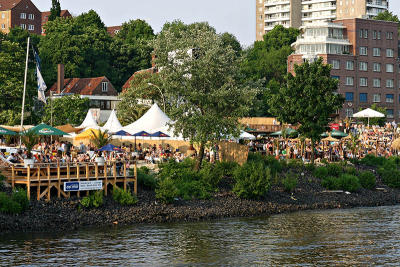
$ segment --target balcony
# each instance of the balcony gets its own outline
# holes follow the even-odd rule
[[[288,0],[270,0],[265,2],[265,7],[279,5],[283,5],[287,4],[290,5],[290,1]]]
[[[369,0],[371,1],[367,1],[367,7],[379,8],[384,9],[388,9],[388,2],[386,1],[373,1]]]

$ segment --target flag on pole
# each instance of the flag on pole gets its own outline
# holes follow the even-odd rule
[[[38,100],[41,101],[46,104],[46,100],[45,93],[44,93],[47,88],[47,87],[42,76],[41,71],[40,65],[41,63],[39,56],[33,47],[34,57],[35,55],[36,67],[37,84],[38,88]]]

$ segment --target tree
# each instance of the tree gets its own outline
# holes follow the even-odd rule
[[[56,19],[58,17],[60,17],[61,13],[61,9],[60,5],[59,0],[52,0],[52,6],[50,10],[50,15],[48,19],[48,21],[52,21]]]
[[[103,131],[99,130],[97,133],[97,131],[91,130],[92,135],[93,137],[91,140],[96,148],[99,149],[108,144],[111,142],[112,137],[113,136],[108,134],[108,130]]]
[[[43,122],[50,124],[51,122],[51,116],[52,118],[52,125],[61,125],[70,124],[77,125],[81,123],[84,119],[86,115],[89,108],[89,98],[82,98],[78,95],[71,95],[58,98],[47,101],[47,105],[45,107]]]
[[[113,67],[116,71],[116,76],[114,80],[114,84],[117,88],[121,88],[128,78],[135,72],[143,69],[147,69],[151,67],[151,54],[153,50],[151,43],[155,37],[154,32],[150,25],[143,20],[132,20],[123,24],[120,31],[113,39],[111,50],[113,61]]]
[[[394,15],[393,13],[386,10],[386,11],[380,13],[376,16],[374,18],[375,20],[390,21],[398,23],[398,31],[400,35],[400,21],[397,15]]]
[[[201,167],[205,146],[215,142],[226,136],[239,134],[239,125],[238,118],[246,114],[255,94],[254,90],[244,87],[240,79],[240,60],[232,46],[225,46],[222,37],[216,33],[215,29],[205,23],[197,23],[181,27],[180,23],[176,22],[180,27],[165,27],[157,37],[154,46],[157,53],[156,65],[162,70],[159,74],[161,83],[160,87],[164,89],[166,98],[170,106],[169,114],[173,122],[171,126],[176,134],[181,134],[185,138],[199,145],[198,155],[196,165],[197,171]]]
[[[221,35],[221,36],[224,46],[230,46],[236,53],[238,57],[241,54],[242,50],[241,44],[240,43],[234,35],[227,32],[226,32]]]
[[[82,78],[106,76],[113,81],[115,71],[112,67],[112,56],[110,50],[112,39],[106,30],[103,23],[97,13],[92,10],[87,13],[84,13],[77,17],[63,19],[59,19],[45,23],[46,35],[42,37],[39,46],[39,50],[42,61],[42,74],[47,84],[52,84],[56,81],[57,69],[57,64],[62,63],[65,65],[65,73],[66,77],[77,77]]]
[[[323,64],[322,57],[315,62],[313,63],[306,62],[301,65],[295,65],[295,76],[289,73],[286,77],[286,82],[287,86],[283,86],[277,94],[273,95],[269,101],[270,109],[271,113],[278,117],[279,121],[299,126],[298,130],[300,134],[312,140],[312,162],[314,159],[314,142],[320,139],[320,135],[324,132],[326,127],[330,121],[332,116],[337,110],[341,108],[344,102],[344,98],[336,92],[338,88],[338,81],[330,76],[331,66]]]

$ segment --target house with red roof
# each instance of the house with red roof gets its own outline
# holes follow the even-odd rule
[[[118,34],[122,27],[123,26],[111,26],[106,28],[108,33],[113,37],[117,34]]]
[[[32,33],[40,35],[41,33],[41,13],[39,9],[34,5],[32,1],[28,0],[0,0],[0,32],[9,33],[10,29],[15,27],[19,27]]]

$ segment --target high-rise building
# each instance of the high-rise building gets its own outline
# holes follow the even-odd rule
[[[297,28],[311,24],[315,22],[330,21],[337,19],[362,18],[371,18],[388,9],[389,4],[387,0],[256,0],[256,39],[261,41],[264,34],[272,29],[276,25],[282,25],[285,27],[293,27]]]

